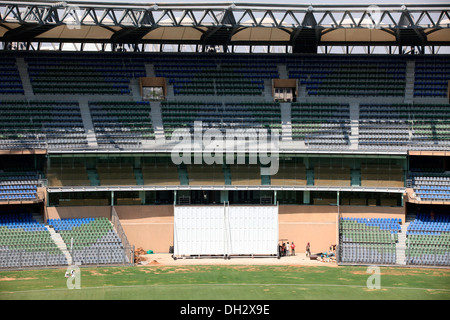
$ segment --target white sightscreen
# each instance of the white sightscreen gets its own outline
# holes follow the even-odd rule
[[[228,254],[277,254],[278,246],[278,208],[274,206],[248,207],[229,207],[227,220],[228,224],[229,243]]]
[[[235,254],[250,255],[276,255],[278,250],[278,208],[274,206],[260,206],[254,207],[242,206],[230,207],[214,206],[210,207],[206,206],[197,207],[193,206],[176,206],[175,210],[174,223],[174,255],[231,255]]]

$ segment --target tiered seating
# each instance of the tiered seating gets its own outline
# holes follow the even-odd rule
[[[349,144],[348,138],[351,133],[350,125],[349,104],[319,103],[291,103],[292,136],[294,140],[304,140],[306,144],[310,146],[333,147],[345,146]]]
[[[131,95],[129,83],[131,78],[145,77],[145,69],[143,63],[137,62],[123,56],[110,56],[105,54],[101,55],[84,53],[84,55],[59,53],[54,55],[46,53],[41,54],[37,53],[32,56],[24,57],[28,65],[28,70],[34,93],[39,94],[80,94]]]
[[[410,174],[410,178],[412,183],[412,187],[416,195],[420,201],[450,201],[450,176],[442,170],[441,172],[413,171]]]
[[[78,103],[47,101],[0,101],[0,149],[24,149],[28,148],[69,149],[85,148],[87,145],[86,137]]]
[[[83,264],[123,264],[129,262],[120,238],[115,231],[112,225],[107,218],[76,218],[72,219],[49,219],[48,224],[52,226],[61,236],[72,255],[72,259],[74,263],[79,262]]]
[[[24,92],[20,75],[16,65],[16,59],[13,57],[4,56],[0,56],[0,94],[6,94],[23,95]]]
[[[0,202],[5,201],[29,201],[36,200],[37,198],[38,174],[34,171],[19,169],[17,170],[11,169],[0,171]]]
[[[0,214],[0,268],[13,268],[50,266],[63,265],[67,264],[67,259],[51,238],[49,231],[44,225],[34,220],[32,214],[28,213],[16,213],[12,214]]]
[[[111,148],[112,145],[122,148],[135,148],[140,146],[142,140],[155,139],[150,112],[151,112],[150,102],[144,101],[140,102],[91,102],[90,105],[91,116],[95,130],[98,144],[100,148]]]
[[[406,254],[407,264],[414,265],[450,265],[450,216],[447,214],[437,212],[434,214],[428,213],[421,213],[417,215],[414,221],[412,221],[408,227],[406,244],[407,244]]]
[[[164,77],[168,79],[168,84],[173,86],[175,95],[215,95],[214,84],[208,77],[209,71],[214,72],[217,67],[215,61],[207,58],[201,59],[203,58],[188,55],[174,59],[169,55],[165,56],[159,56],[149,57],[147,62],[153,64],[156,77]]]
[[[150,57],[146,61],[153,64],[156,76],[161,77],[165,77],[169,79],[169,84],[173,85],[175,95],[261,95],[264,91],[264,80],[268,79],[279,78],[278,71],[276,64],[266,60],[262,59],[249,58],[244,56],[235,55],[231,56],[222,55],[212,56],[206,56],[178,55],[170,60],[170,55]]]
[[[228,103],[223,104],[215,102],[176,102],[161,102],[161,108],[166,138],[170,138],[174,130],[181,128],[188,128],[192,134],[194,130],[194,121],[201,121],[203,130],[214,128],[220,130],[225,134],[225,129],[242,129],[242,135],[248,137],[246,129],[264,128],[269,132],[273,129],[281,129],[281,113],[279,103],[273,102],[250,102]]]
[[[288,60],[287,64],[287,68],[290,78],[300,79],[300,84],[306,86],[306,91],[309,96],[365,96],[369,95],[380,96],[403,96],[405,88],[406,63],[404,59],[391,57],[381,57],[377,58],[369,56],[318,56],[301,56]]]
[[[415,73],[414,92],[414,96],[419,97],[447,97],[447,92],[448,82],[450,78],[450,64],[448,57],[430,56],[418,57],[415,60]]]
[[[339,226],[341,241],[341,260],[345,263],[365,263],[396,264],[396,244],[398,241],[398,233],[401,229],[400,225],[401,220],[393,218],[341,218]]]
[[[361,148],[408,148],[423,149],[448,148],[450,145],[450,105],[446,104],[441,104],[433,105],[432,104],[360,104],[360,111],[359,143]]]

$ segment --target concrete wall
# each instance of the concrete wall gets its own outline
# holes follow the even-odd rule
[[[105,217],[110,219],[111,213],[111,207],[107,206],[73,206],[69,207],[47,207],[47,219],[55,219],[78,218],[101,217]]]
[[[156,253],[165,253],[169,252],[169,248],[173,245],[173,233],[174,205],[159,205],[157,206],[115,206],[116,211],[129,242],[137,248],[142,247],[145,251],[152,250]]]
[[[290,243],[294,242],[296,246],[296,253],[300,254],[305,252],[306,244],[310,241],[312,253],[321,252],[328,250],[329,246],[337,243],[338,237],[337,225],[338,213],[337,207],[331,206],[279,206],[279,238]]]
[[[304,254],[307,242],[311,242],[311,249],[312,253],[322,252],[328,250],[329,246],[338,243],[338,208],[334,206],[310,205],[312,206],[280,205],[279,210],[279,239],[296,243],[296,253]],[[136,248],[142,247],[145,251],[152,250],[156,253],[167,253],[173,244],[173,232],[174,210],[173,205],[150,206],[114,206],[129,241]],[[340,206],[340,213],[342,217],[376,218],[401,218],[404,222],[405,214],[404,208],[390,207]],[[110,218],[110,206],[100,206],[96,207],[47,207],[48,218],[105,217]]]

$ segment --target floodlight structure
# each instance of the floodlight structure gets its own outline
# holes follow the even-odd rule
[[[402,48],[413,47],[421,54],[427,46],[433,53],[436,48],[450,45],[450,5],[440,4],[385,4],[377,6],[332,4],[269,4],[224,2],[198,3],[151,3],[145,4],[85,2],[56,2],[3,1],[0,5],[0,40],[6,49],[13,43],[22,43],[22,48],[36,50],[44,43],[62,44],[67,43],[97,43],[100,50],[105,50],[107,44],[112,51],[127,47],[134,51],[145,51],[145,45],[152,44],[158,45],[167,44],[178,46],[178,51],[182,51],[184,45],[194,46],[196,52],[204,51],[211,46],[217,47],[223,52],[233,52],[236,46],[285,46],[291,48],[286,52],[301,53],[317,53],[319,47],[327,49],[333,46],[342,46],[348,48],[353,46],[384,47],[392,54],[392,48],[398,48],[398,53],[406,52]]]

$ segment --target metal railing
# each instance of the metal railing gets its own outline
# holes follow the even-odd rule
[[[134,264],[134,254],[135,250],[134,246],[131,246],[124,231],[119,218],[115,209],[114,206],[111,206],[111,223],[112,223],[115,230],[122,242],[122,243],[124,250],[124,254],[129,258],[129,262],[130,264]]]
[[[68,265],[68,262],[65,256],[59,249],[49,248],[47,249],[41,248],[33,250],[31,249],[23,249],[22,246],[16,246],[16,249],[6,248],[0,248],[0,269],[12,269],[35,268],[45,268]]]

